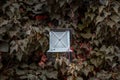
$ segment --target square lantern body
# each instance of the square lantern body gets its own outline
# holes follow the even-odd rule
[[[49,48],[48,52],[72,52],[72,50],[70,48],[70,31],[71,33],[70,29],[51,29],[49,33],[50,36],[49,41]]]

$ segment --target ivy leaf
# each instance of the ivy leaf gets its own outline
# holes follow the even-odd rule
[[[19,44],[22,51],[24,52],[26,47],[27,47],[28,39],[22,39],[24,40],[19,40],[18,43]]]
[[[43,80],[47,80],[46,76],[42,75],[39,77]]]
[[[8,20],[4,20],[4,22],[3,20],[1,24],[0,22],[0,27],[2,27],[4,25],[8,24],[9,21]]]
[[[10,6],[10,10],[14,15],[15,9],[13,6]]]
[[[63,0],[58,3],[60,3],[60,7],[62,7],[65,3],[65,1]]]
[[[73,76],[69,76],[68,78],[67,76],[67,80],[73,80]]]
[[[9,34],[11,38],[14,36],[16,36],[18,31],[9,31]]]
[[[120,73],[117,74],[119,75],[115,78],[118,80],[120,80]]]
[[[42,75],[40,75],[40,78],[43,80],[47,80],[46,76],[47,72],[46,70],[42,70]]]
[[[29,30],[25,32],[27,33],[25,34],[30,35],[31,34],[31,30]]]
[[[5,75],[0,75],[0,80],[7,80],[9,77]]]
[[[20,76],[19,78],[23,80],[28,78],[25,74],[24,76]]]
[[[22,60],[23,52],[18,52],[16,55],[17,58],[20,62]]]
[[[77,77],[77,79],[75,80],[83,80],[83,78],[81,77]]]
[[[87,34],[81,33],[80,35],[84,38],[88,39],[92,37],[92,34],[90,33],[85,33]]]
[[[7,42],[2,42],[4,41],[0,42],[0,52],[8,52],[9,50],[9,46]]]
[[[99,9],[99,13],[101,13],[105,7],[106,6],[100,6]]]
[[[57,76],[58,72],[57,71],[53,71],[48,73],[45,75],[49,78],[57,79]]]
[[[6,1],[8,2],[2,6],[2,10],[5,14],[6,10],[6,6],[7,7],[12,3],[10,1]]]
[[[33,80],[37,78],[38,77],[32,74],[27,74],[27,79],[29,80]]]
[[[32,30],[38,33],[40,32],[40,29],[37,27],[32,27]]]
[[[99,2],[103,5],[107,6],[109,2],[109,0],[99,0]]]
[[[33,63],[29,65],[29,67],[32,71],[33,70],[37,69],[37,65]]]
[[[91,19],[91,21],[94,19],[95,15],[96,14],[89,14],[89,16]]]
[[[102,63],[102,60],[98,58],[94,59],[91,59],[90,62],[97,67]]]
[[[99,45],[99,41],[98,40],[94,40],[95,45],[98,46]]]
[[[92,22],[93,18],[94,20],[95,14],[94,13],[85,13],[86,18],[85,16],[86,20],[89,16]]]
[[[117,63],[113,63],[112,68],[116,67]]]
[[[25,72],[25,71],[17,69],[16,70],[16,74],[20,76],[21,75],[27,74]]]
[[[13,3],[12,6],[17,9],[19,9],[19,5],[20,7],[19,3]]]
[[[115,24],[116,23],[110,20],[108,22],[107,20],[107,25],[111,27],[112,29]]]
[[[90,5],[90,7],[92,10],[92,12],[95,12],[97,9],[97,7],[93,6]],[[89,10],[89,9],[88,8],[88,10]]]
[[[58,63],[59,62],[55,61],[54,68],[57,69],[58,69]]]
[[[84,67],[83,72],[86,76],[88,76],[89,70],[88,71],[86,67],[85,69]]]
[[[7,32],[6,28],[2,27],[1,29],[0,27],[0,34],[2,34],[6,32]]]
[[[118,56],[118,61],[120,61],[120,54],[116,54],[117,58]]]
[[[73,12],[75,12],[78,8],[79,6],[78,5],[74,5],[73,8]]]
[[[98,16],[97,16],[96,20],[96,24],[98,24],[98,23],[103,21],[105,18],[106,17]]]
[[[10,54],[12,54],[15,50],[17,53],[18,49],[18,44],[15,43],[15,41],[13,41],[9,44],[11,44],[10,50]]]
[[[35,11],[43,9],[42,8],[43,3],[40,3],[36,5],[35,4],[34,9]]]
[[[113,8],[116,13],[118,13],[118,12],[120,5],[117,5],[119,4],[115,2],[112,4],[114,4]]]
[[[11,20],[14,16],[14,14],[12,12],[8,10],[7,12],[6,10],[6,13]]]
[[[106,50],[106,46],[104,45],[100,48],[100,52],[101,51],[105,52]]]
[[[100,73],[97,73],[97,77],[103,80],[109,80],[112,75],[112,74],[109,73],[105,71],[101,71]]]
[[[109,16],[110,14],[111,16],[111,12],[108,12],[104,10],[104,12],[103,10],[104,16],[105,18]]]
[[[96,34],[97,35],[98,35],[101,29],[101,27],[97,27]]]
[[[104,58],[107,59],[111,61],[113,61],[113,57],[115,57],[113,55],[109,55]]]
[[[82,69],[82,71],[87,77],[89,73],[89,72],[93,71],[94,67],[90,65],[88,65]]]
[[[116,23],[118,23],[120,21],[120,17],[116,15],[112,15],[110,18]]]
[[[28,65],[27,64],[23,64],[19,66],[23,69],[27,69],[28,67]]]

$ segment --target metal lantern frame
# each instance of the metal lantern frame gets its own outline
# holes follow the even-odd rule
[[[49,39],[49,48],[48,52],[52,52],[53,53],[58,52],[56,53],[61,52],[72,52],[72,50],[70,48],[71,32],[71,29],[66,28],[68,29],[64,28],[61,28],[63,29],[51,29],[49,33],[50,38]]]

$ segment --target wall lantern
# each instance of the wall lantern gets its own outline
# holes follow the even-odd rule
[[[59,53],[60,52],[72,52],[72,50],[70,48],[70,36],[71,30],[69,29],[65,29],[67,28],[63,29],[65,28],[61,29],[51,29],[49,33],[50,38],[49,39],[49,48],[48,52],[53,52],[51,53],[55,52]]]

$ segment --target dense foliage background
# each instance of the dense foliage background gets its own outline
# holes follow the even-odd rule
[[[0,60],[0,80],[120,80],[120,0],[1,0],[0,3]],[[69,60],[64,54],[61,56],[57,56],[55,60],[50,61],[46,55],[46,51],[48,50],[49,32],[50,28],[72,28],[72,41],[71,48],[73,51],[72,55],[73,59],[70,63]]]

